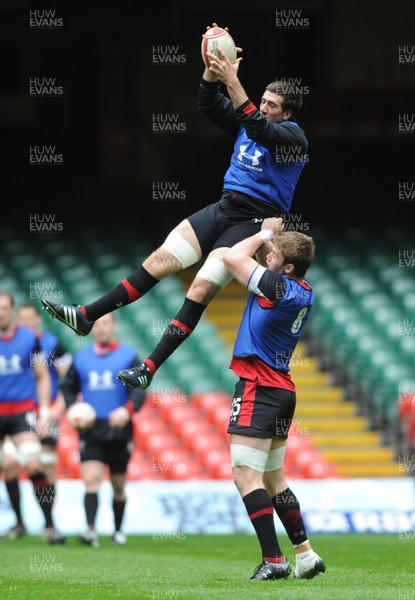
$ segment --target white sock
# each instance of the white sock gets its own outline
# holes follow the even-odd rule
[[[296,560],[298,561],[304,560],[314,555],[315,554],[313,550],[307,550],[307,551],[300,553],[296,554]]]

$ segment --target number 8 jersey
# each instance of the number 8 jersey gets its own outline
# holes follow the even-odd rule
[[[300,337],[304,326],[309,318],[314,300],[314,292],[310,286],[305,280],[300,283],[283,275],[271,271],[262,266],[258,266],[252,274],[247,287],[250,292],[236,339],[233,352],[233,357],[230,367],[237,375],[246,376],[239,367],[239,359],[246,359],[250,357],[258,358],[268,366],[277,371],[288,374],[290,367],[290,360]]]

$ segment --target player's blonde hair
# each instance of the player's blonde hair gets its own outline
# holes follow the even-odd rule
[[[286,262],[294,265],[294,275],[301,278],[304,277],[314,258],[315,254],[315,243],[312,237],[300,232],[292,231],[285,232],[282,232],[275,236],[273,241],[282,254]]]

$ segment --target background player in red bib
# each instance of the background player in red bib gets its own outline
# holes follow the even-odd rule
[[[323,561],[312,549],[308,539],[297,498],[284,479],[283,468],[286,441],[295,411],[296,401],[295,385],[290,376],[290,359],[310,314],[314,299],[313,291],[304,278],[316,252],[312,237],[298,232],[283,232],[282,218],[264,219],[260,232],[233,246],[224,256],[224,263],[236,279],[250,291],[235,343],[230,367],[239,378],[235,388],[228,429],[234,480],[256,533],[262,550],[262,562],[256,569],[251,579],[260,580],[287,578],[291,571],[291,566],[282,553],[275,530],[274,509],[284,526],[296,552],[295,578],[311,578],[326,569]],[[256,254],[260,263],[253,259]]]

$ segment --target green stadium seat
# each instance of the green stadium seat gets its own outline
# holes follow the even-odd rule
[[[415,291],[413,291],[406,293],[403,297],[401,303],[401,305],[405,311],[410,311],[410,315],[415,309]]]
[[[415,336],[411,335],[398,335],[398,341],[399,349],[403,356],[406,363],[415,367]]]

